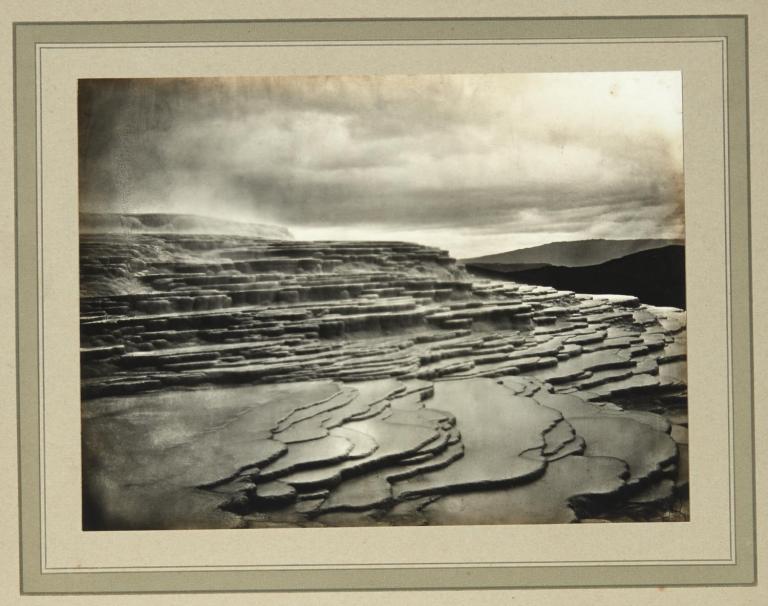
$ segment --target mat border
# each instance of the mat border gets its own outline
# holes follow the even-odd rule
[[[748,24],[746,15],[631,16],[627,17],[456,18],[450,19],[350,19],[92,22],[15,22],[13,27],[15,171],[17,379],[21,588],[23,594],[112,593],[251,591],[333,591],[437,589],[611,587],[723,585],[751,585],[756,583],[755,489],[753,412],[752,299],[750,238],[748,83]],[[38,171],[36,125],[37,50],[39,45],[63,43],[301,42],[438,40],[443,41],[478,40],[625,38],[725,38],[727,47],[727,131],[730,257],[729,293],[733,402],[735,514],[735,555],[733,564],[701,565],[623,566],[455,567],[392,569],[387,568],[316,570],[50,573],[41,571],[39,420],[40,320],[38,305],[38,248],[42,238],[36,208]]]

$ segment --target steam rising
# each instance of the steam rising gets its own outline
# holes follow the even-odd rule
[[[470,257],[559,240],[591,238],[680,238],[683,233],[681,80],[678,72],[521,74],[362,77],[358,76],[121,80],[82,80],[80,84],[80,201],[83,212],[190,213],[286,226],[300,239],[401,239],[448,248],[457,257]]]

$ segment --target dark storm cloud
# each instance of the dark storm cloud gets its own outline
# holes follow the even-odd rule
[[[383,233],[398,234],[448,248],[461,257],[558,239],[589,237],[672,237],[682,235],[682,165],[679,76],[671,73],[539,75],[334,77],[80,81],[80,195],[83,210],[125,212],[193,212],[287,225],[300,237],[375,237]]]

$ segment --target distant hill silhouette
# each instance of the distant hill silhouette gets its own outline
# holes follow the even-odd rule
[[[79,225],[81,233],[163,233],[198,234],[225,234],[247,236],[256,238],[286,240],[292,240],[293,236],[286,228],[279,226],[250,223],[192,214],[158,213],[93,213],[81,212],[79,216]]]
[[[626,294],[638,297],[642,302],[653,305],[685,308],[685,247],[679,244],[665,245],[649,249],[642,249],[650,242],[670,242],[663,240],[641,240],[637,241],[587,241],[591,244],[595,242],[638,242],[642,250],[603,262],[583,264],[584,259],[601,258],[600,252],[593,245],[579,249],[579,243],[556,243],[535,248],[553,254],[548,259],[556,258],[563,259],[562,255],[580,250],[589,251],[576,260],[570,259],[571,266],[534,261],[529,249],[485,257],[480,260],[465,260],[466,268],[476,274],[497,278],[504,278],[524,283],[551,286],[558,289],[597,294]],[[486,258],[512,258],[512,263],[484,261]],[[614,254],[620,247],[607,246],[604,255]],[[511,256],[518,252],[526,252],[526,255]],[[521,258],[529,262],[522,263],[517,260]],[[632,244],[628,244],[627,249],[632,250]],[[559,247],[563,244],[572,245],[567,247]]]
[[[463,260],[466,264],[502,264],[510,266],[516,266],[520,269],[531,269],[547,265],[570,267],[579,267],[596,265],[638,252],[674,245],[683,246],[685,241],[677,239],[634,239],[626,240],[604,239],[591,239],[587,240],[555,242],[537,246]]]

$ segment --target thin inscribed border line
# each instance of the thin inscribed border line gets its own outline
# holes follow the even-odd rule
[[[37,152],[38,168],[37,217],[39,230],[38,245],[38,298],[41,354],[38,375],[40,395],[41,515],[42,530],[41,571],[58,571],[51,574],[70,572],[142,571],[146,569],[176,571],[203,571],[208,568],[219,568],[237,570],[323,569],[358,568],[410,568],[419,567],[462,568],[479,566],[490,567],[529,567],[534,566],[555,567],[565,565],[585,567],[635,565],[710,565],[728,563],[734,564],[735,523],[733,515],[734,480],[732,472],[734,449],[732,430],[733,406],[731,370],[731,342],[727,342],[727,386],[729,413],[728,422],[729,444],[729,483],[730,559],[714,560],[641,560],[561,562],[534,562],[393,563],[314,565],[309,564],[255,565],[215,565],[199,567],[168,567],[164,566],[89,568],[47,568],[47,512],[45,486],[45,462],[44,321],[44,300],[41,286],[44,282],[43,233],[43,160],[42,137],[43,129],[42,106],[42,50],[104,48],[203,48],[264,47],[429,46],[480,45],[484,46],[503,45],[567,44],[708,43],[720,43],[723,55],[722,72],[724,92],[727,96],[726,37],[708,38],[694,37],[690,39],[613,39],[575,40],[487,41],[474,42],[456,41],[419,42],[283,43],[221,43],[105,44],[77,44],[55,43],[35,44],[37,75]],[[732,321],[729,295],[731,286],[730,273],[731,268],[729,227],[728,148],[726,95],[723,99],[725,178],[726,258],[726,329],[729,340]]]
[[[44,544],[40,554],[41,560],[40,565],[42,571],[46,570],[47,564],[47,511],[45,486],[46,478],[45,439],[46,433],[45,422],[46,418],[45,411],[45,319],[43,289],[44,279],[44,264],[43,259],[44,249],[43,240],[44,232],[43,209],[43,139],[42,116],[42,51],[36,51],[36,58],[37,79],[36,84],[36,123],[37,127],[36,138],[36,158],[38,165],[36,184],[37,189],[36,194],[37,203],[36,216],[39,231],[37,241],[38,249],[37,253],[38,323],[40,334],[37,342],[40,348],[38,356],[38,390],[40,401],[40,473],[41,509],[40,513],[41,521],[41,535]]]
[[[678,20],[699,19],[706,20],[739,19],[746,20],[746,15],[742,13],[713,13],[709,14],[655,14],[631,15],[623,14],[603,15],[599,14],[572,16],[503,16],[499,17],[477,16],[447,17],[370,17],[366,18],[352,17],[280,18],[248,19],[193,19],[187,20],[171,19],[163,20],[157,19],[153,20],[149,19],[132,21],[107,20],[99,21],[16,21],[14,25],[26,26],[65,25],[185,25],[228,24],[235,25],[249,24],[324,23],[355,23],[366,22],[370,23],[395,22],[400,23],[439,22],[458,23],[467,22],[495,22],[508,23],[517,22],[588,21],[661,20]]]
[[[37,48],[77,49],[96,48],[108,49],[145,48],[239,48],[262,47],[339,47],[372,46],[492,46],[500,45],[517,46],[543,44],[578,45],[591,44],[668,44],[713,43],[720,41],[721,37],[707,37],[693,36],[689,38],[684,37],[670,38],[634,38],[620,39],[606,38],[560,39],[500,40],[466,40],[446,41],[442,40],[424,41],[379,41],[367,40],[336,42],[310,41],[299,42],[279,41],[245,42],[198,42],[108,43],[38,43]]]
[[[723,118],[724,160],[724,197],[725,201],[724,218],[726,265],[725,277],[726,281],[726,368],[728,408],[729,470],[729,491],[730,551],[731,559],[735,561],[735,544],[736,522],[733,513],[735,506],[735,479],[732,471],[735,458],[735,447],[732,430],[734,422],[732,364],[732,319],[731,298],[732,292],[731,267],[730,208],[730,174],[728,105],[729,97],[727,59],[728,55],[727,38],[721,43],[723,99]]]
[[[714,560],[664,560],[654,561],[636,560],[609,561],[591,560],[552,562],[517,562],[509,563],[494,561],[487,562],[483,561],[464,563],[429,562],[401,563],[314,564],[256,565],[203,565],[186,567],[160,566],[132,567],[87,567],[77,568],[59,567],[47,569],[46,574],[64,574],[81,572],[98,573],[110,573],[139,572],[143,570],[150,570],[154,572],[203,572],[209,569],[239,571],[325,570],[416,569],[477,568],[475,567],[508,569],[523,568],[551,568],[570,567],[589,568],[638,566],[647,567],[670,565],[684,567],[707,566],[716,566],[735,563],[730,559]]]

